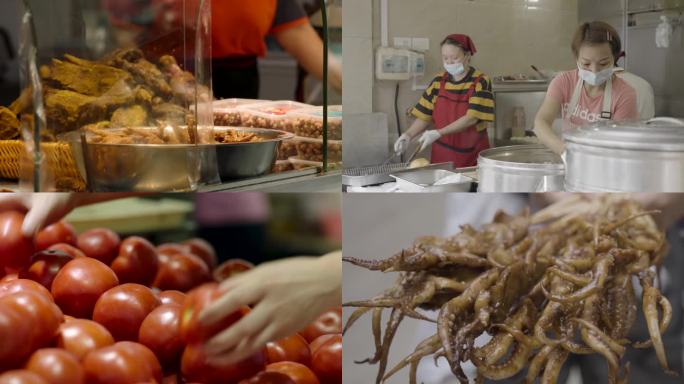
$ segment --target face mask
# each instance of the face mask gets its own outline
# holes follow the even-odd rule
[[[608,81],[612,75],[614,71],[613,67],[603,70],[598,73],[595,73],[591,71],[583,69],[578,66],[579,72],[580,77],[586,82],[594,86],[598,86],[603,84]]]
[[[448,64],[444,63],[444,68],[449,74],[453,76],[457,76],[463,74],[465,71],[464,65],[462,63]]]

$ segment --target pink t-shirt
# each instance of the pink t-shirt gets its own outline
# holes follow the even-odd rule
[[[617,76],[613,76],[612,87],[612,101],[611,105],[612,119],[616,121],[633,119],[637,119],[639,115],[637,108],[637,98],[636,91],[625,81]],[[562,116],[566,121],[570,103],[579,78],[579,70],[572,70],[560,74],[552,80],[547,91],[547,95],[560,102],[562,107]],[[582,91],[578,102],[578,106],[570,121],[573,124],[582,125],[600,120],[601,111],[603,104],[603,93],[593,98],[588,95],[586,89],[582,86]]]

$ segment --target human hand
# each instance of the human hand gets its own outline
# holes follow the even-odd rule
[[[438,130],[429,130],[424,132],[418,140],[421,146],[419,152],[422,151],[430,146],[442,136]]]
[[[0,211],[9,210],[18,210],[26,213],[22,227],[22,232],[25,237],[33,237],[40,229],[61,219],[78,205],[79,198],[77,194],[69,193],[14,193],[0,195]]]
[[[203,324],[211,324],[215,322],[245,305],[253,305],[253,310],[237,322],[213,337],[206,345],[206,350],[211,361],[225,363],[235,363],[257,352],[265,346],[267,342],[278,340],[302,330],[328,308],[341,304],[341,254],[337,252],[319,258],[303,257],[290,258],[263,264],[254,269],[224,281],[219,288],[226,293],[201,312],[199,321]]]
[[[409,143],[411,139],[409,135],[405,133],[404,133],[395,141],[394,146],[394,150],[396,154],[400,154],[405,152],[408,147]]]

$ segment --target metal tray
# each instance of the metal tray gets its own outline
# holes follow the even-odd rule
[[[453,165],[449,162],[444,163],[432,164],[423,167],[413,168],[409,168],[409,163],[397,163],[356,168],[348,168],[343,171],[342,180],[343,185],[355,187],[363,187],[373,185],[381,184],[394,181],[390,174],[397,174],[406,171],[425,169],[436,169],[453,170]]]
[[[441,169],[421,169],[403,172],[397,175],[390,175],[397,181],[397,186],[401,191],[408,192],[470,192],[473,183],[472,179],[462,174]],[[440,181],[448,177],[454,177],[460,175],[463,180],[462,182],[435,185]]]

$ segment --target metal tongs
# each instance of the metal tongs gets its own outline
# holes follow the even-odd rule
[[[407,164],[411,162],[421,150],[421,145],[418,145],[416,148],[405,162]],[[386,165],[391,162],[391,160],[395,158],[397,156],[401,154],[397,152],[393,152],[382,164],[382,165]]]

